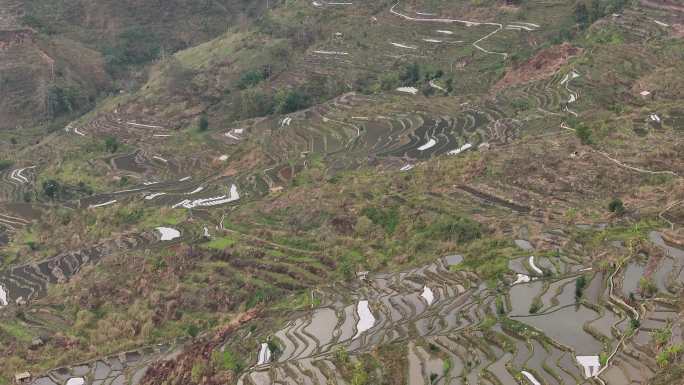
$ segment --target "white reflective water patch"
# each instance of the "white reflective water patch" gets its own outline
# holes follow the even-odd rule
[[[390,44],[396,47],[408,49],[415,50],[418,48],[415,46],[411,46],[399,43],[397,43],[391,42]]]
[[[157,197],[162,196],[167,194],[164,192],[160,192],[158,193],[153,193],[146,196],[145,197],[146,200],[151,200]]]
[[[238,191],[237,186],[233,184],[230,189],[229,194],[215,197],[205,198],[195,200],[191,200],[187,199],[179,202],[171,207],[173,208],[183,207],[190,209],[197,207],[207,207],[219,205],[236,201],[240,199],[240,195]]]
[[[169,241],[180,237],[180,232],[177,230],[172,228],[164,227],[157,227],[155,230],[159,232],[161,235],[161,240],[164,241]]]
[[[464,151],[465,151],[473,147],[472,144],[468,143],[467,143],[462,146],[458,148],[448,152],[448,155],[457,155]]]
[[[418,93],[418,89],[414,87],[400,87],[396,89],[396,90],[400,92],[409,93],[413,95],[415,95]]]
[[[81,377],[78,377],[74,378],[70,378],[66,383],[66,385],[84,385],[85,383],[85,379]]]
[[[348,52],[338,51],[336,51],[318,50],[312,51],[317,54],[328,55],[348,55],[350,54]]]
[[[357,324],[357,332],[355,338],[359,337],[362,333],[370,329],[374,326],[375,322],[375,318],[371,312],[369,307],[369,303],[366,299],[358,302],[357,309],[357,313],[359,317],[359,320]]]
[[[91,205],[87,208],[93,209],[91,208],[98,208],[108,206],[113,204],[117,202],[117,200],[112,200],[107,202],[99,204]]]
[[[408,164],[404,166],[399,170],[402,171],[408,171],[414,168],[415,166],[412,164]]]
[[[7,293],[2,285],[0,285],[0,307],[3,307],[8,305],[8,293]]]
[[[425,286],[421,295],[421,297],[425,299],[429,306],[430,305],[434,302],[434,294],[432,290],[427,286]]]
[[[577,361],[584,369],[584,374],[586,378],[594,377],[598,375],[600,370],[601,365],[600,363],[599,356],[576,356]]]
[[[437,142],[434,138],[430,138],[428,142],[418,148],[419,151],[423,151],[433,147],[437,144]]]
[[[192,195],[200,192],[205,189],[201,186],[192,191],[186,194],[187,195]]]
[[[531,268],[537,273],[541,275],[543,274],[543,271],[535,265],[534,256],[530,256],[528,261]]]
[[[534,385],[541,385],[541,383],[530,373],[526,371],[522,371],[521,373]]]
[[[524,274],[521,274],[519,273],[518,272],[516,281],[515,281],[511,284],[514,285],[521,283],[525,283],[530,282],[530,277]]]
[[[269,363],[271,359],[271,352],[267,343],[262,343],[258,357],[258,365],[261,365]]]

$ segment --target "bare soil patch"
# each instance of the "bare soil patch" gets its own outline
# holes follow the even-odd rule
[[[496,91],[513,85],[525,83],[542,79],[551,76],[557,72],[562,66],[566,64],[571,57],[581,54],[582,49],[565,43],[541,51],[530,60],[516,68],[508,70],[506,74],[494,87]]]

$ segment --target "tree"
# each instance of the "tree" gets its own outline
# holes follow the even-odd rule
[[[56,180],[50,179],[51,180],[47,180],[42,183],[43,194],[48,197],[48,198],[53,199],[57,196],[60,189],[60,185],[59,184]]]
[[[285,114],[293,112],[307,107],[309,102],[309,97],[298,90],[284,90],[279,92],[276,96],[276,108],[279,113]]]
[[[576,135],[580,140],[582,144],[587,145],[591,144],[592,142],[591,133],[592,135],[591,129],[587,126],[581,123],[580,123],[576,126],[575,131]]]
[[[110,136],[106,138],[105,139],[104,144],[107,152],[114,153],[118,150],[119,146],[119,142],[118,141],[115,137]]]
[[[625,208],[623,203],[619,198],[615,198],[609,203],[608,207],[609,211],[618,215],[623,215],[625,211]]]
[[[575,19],[577,23],[583,26],[585,26],[589,24],[589,12],[584,2],[583,1],[579,1],[576,5],[574,13],[575,13]]]
[[[200,131],[205,131],[208,129],[209,125],[208,119],[206,115],[204,114],[202,114],[199,120],[198,127]]]
[[[420,65],[414,62],[406,67],[403,72],[400,76],[401,81],[404,86],[412,86],[417,84],[420,79]]]
[[[578,277],[576,281],[575,297],[578,299],[582,297],[583,295],[583,291],[587,284],[586,277],[582,275],[582,276]]]

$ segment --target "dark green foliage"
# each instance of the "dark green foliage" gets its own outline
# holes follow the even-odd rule
[[[59,194],[61,187],[59,183],[55,180],[51,179],[43,182],[42,185],[43,194],[47,197],[51,199],[52,199],[56,198]]]
[[[7,160],[0,160],[0,171],[10,168],[14,163],[13,161]]]
[[[104,143],[106,151],[111,153],[115,153],[118,149],[120,144],[117,138],[113,137],[109,137],[105,138]]]
[[[270,66],[265,66],[260,69],[254,69],[246,71],[242,73],[238,81],[237,86],[240,89],[244,89],[252,87],[258,84],[269,77],[270,77]]]
[[[531,314],[536,314],[542,307],[542,303],[540,299],[539,298],[535,298],[532,303],[530,307],[529,312]]]
[[[592,136],[592,132],[590,128],[584,124],[580,123],[578,123],[575,127],[575,131],[576,135],[580,140],[582,144],[587,145],[594,143],[593,142],[591,136]]]
[[[205,131],[208,129],[209,125],[208,119],[206,115],[204,114],[202,114],[199,120],[198,127],[199,130],[201,131]]]
[[[482,230],[481,225],[477,222],[465,217],[441,215],[434,221],[427,226],[426,230],[429,234],[431,238],[435,239],[448,240],[460,243],[466,243],[481,238],[482,234]]]
[[[582,276],[578,277],[576,281],[575,296],[578,299],[582,297],[583,296],[583,292],[587,284],[586,277],[582,275]]]
[[[188,336],[193,337],[193,338],[198,336],[200,331],[198,326],[197,326],[194,324],[190,324],[186,326],[185,330]]]
[[[73,87],[58,85],[53,85],[48,88],[48,105],[51,116],[55,117],[76,111],[87,104],[86,98],[82,96],[80,91],[77,88]]]
[[[396,208],[384,209],[371,207],[367,207],[362,210],[361,214],[369,218],[373,223],[382,227],[389,234],[393,234],[400,221],[399,212]]]
[[[623,215],[625,211],[625,208],[623,203],[619,198],[615,198],[609,203],[608,208],[609,211],[618,215]]]
[[[584,28],[609,14],[622,12],[628,0],[591,0],[587,2],[586,0],[581,0],[576,3],[574,14],[575,12],[575,21],[583,28]]]
[[[404,68],[403,72],[400,74],[399,78],[403,86],[415,86],[419,81],[421,77],[420,74],[420,67],[418,63],[412,63]]]
[[[107,67],[110,72],[115,74],[124,71],[128,66],[144,64],[158,57],[161,50],[161,44],[159,36],[153,31],[141,26],[135,26],[127,29],[120,33],[114,41],[115,45],[105,47],[103,50]]]
[[[276,96],[276,110],[278,113],[285,114],[293,112],[305,108],[309,106],[310,99],[308,95],[305,95],[302,91],[294,89],[280,91]]]
[[[505,315],[506,311],[503,297],[499,296],[497,296],[495,300],[496,307],[497,313],[500,317],[501,316]]]

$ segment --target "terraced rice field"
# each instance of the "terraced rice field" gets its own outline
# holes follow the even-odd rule
[[[497,290],[488,289],[473,276],[453,270],[463,259],[459,256],[450,256],[418,269],[391,274],[372,275],[350,288],[350,296],[341,297],[335,292],[318,292],[322,304],[303,317],[293,319],[267,338],[278,347],[272,362],[257,364],[240,378],[239,384],[294,383],[318,384],[345,383],[335,374],[340,372],[335,354],[340,348],[355,354],[372,351],[382,344],[407,344],[408,384],[438,383],[443,384],[516,384],[522,374],[543,384],[567,384],[590,383],[577,356],[598,356],[601,352],[614,349],[618,352],[607,371],[600,370],[600,378],[608,384],[624,384],[625,377],[633,383],[644,383],[656,370],[656,364],[643,356],[648,331],[663,327],[677,317],[667,305],[656,303],[648,308],[636,337],[623,348],[611,342],[625,335],[629,311],[609,302],[606,275],[589,271],[574,261],[539,259],[537,263],[555,271],[551,279],[539,276],[528,283],[516,283],[506,288],[505,312],[507,321],[484,325],[486,319],[495,319]],[[578,304],[575,294],[575,280],[581,273],[592,277],[585,305]],[[534,274],[534,268],[511,261],[513,271]],[[543,305],[534,314],[530,313],[530,305],[538,299]],[[449,359],[449,370],[443,370],[445,357]],[[426,287],[433,293],[425,298]],[[370,313],[362,311],[367,302]]]

